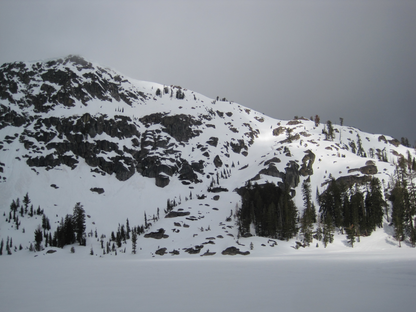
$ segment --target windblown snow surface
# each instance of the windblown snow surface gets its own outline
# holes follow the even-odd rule
[[[134,256],[120,257],[77,256],[68,252],[46,255],[42,253],[35,258],[21,254],[0,257],[0,311],[7,311],[205,311],[400,311],[413,311],[416,303],[416,271],[414,250],[406,247],[389,246],[385,248],[366,250],[367,243],[363,242],[353,250],[340,246],[330,246],[325,250],[306,249],[301,251],[285,252],[267,255],[233,258],[165,258],[141,260]]]
[[[73,108],[58,107],[47,116],[65,117],[87,113],[94,115],[127,115],[143,130],[139,117],[155,113],[204,115],[214,111],[229,113],[211,120],[219,139],[218,147],[209,146],[210,157],[206,162],[205,174],[198,177],[203,182],[187,186],[174,177],[164,189],[155,186],[154,180],[136,174],[126,181],[118,181],[114,176],[93,174],[82,158],[74,170],[64,165],[48,170],[26,166],[23,160],[26,152],[20,140],[11,140],[0,152],[0,162],[4,163],[3,181],[0,185],[1,206],[0,226],[1,238],[13,237],[12,255],[3,254],[0,258],[0,312],[47,311],[328,311],[413,311],[416,305],[416,251],[404,241],[400,249],[388,220],[369,237],[363,237],[352,248],[347,242],[346,235],[336,232],[333,243],[324,248],[321,242],[314,241],[309,248],[294,249],[297,237],[287,241],[271,240],[263,237],[238,238],[235,216],[230,223],[225,220],[241,205],[240,196],[234,191],[265,168],[264,161],[276,156],[282,161],[277,166],[281,172],[290,160],[301,160],[307,150],[311,150],[316,156],[311,183],[312,192],[323,190],[322,182],[332,177],[337,178],[365,165],[369,159],[379,168],[376,175],[386,188],[397,161],[396,155],[407,155],[408,149],[415,157],[415,150],[390,144],[391,137],[365,133],[351,127],[335,125],[336,135],[334,141],[323,140],[323,123],[316,127],[314,122],[302,119],[297,123],[273,119],[232,102],[213,100],[185,89],[185,100],[179,100],[166,95],[155,97],[156,89],[165,87],[158,84],[131,80],[125,89],[136,88],[148,96],[147,102],[130,104],[92,100],[86,105],[78,104]],[[150,218],[160,208],[161,218],[153,223],[148,232],[163,228],[170,237],[160,240],[138,236],[137,254],[132,254],[130,240],[115,252],[103,254],[99,240],[95,236],[87,237],[86,248],[76,245],[31,252],[27,249],[34,238],[33,232],[41,222],[41,217],[22,217],[20,231],[5,220],[12,200],[23,197],[27,192],[35,209],[40,206],[49,218],[54,232],[62,217],[71,212],[76,202],[81,202],[87,214],[86,233],[98,230],[98,237],[104,234],[108,240],[111,232],[129,219],[131,227],[144,224],[144,212]],[[243,138],[231,128],[246,130],[248,125],[259,134],[248,150],[248,155],[233,153],[231,158],[223,157],[222,143]],[[361,137],[364,150],[386,150],[390,162],[364,158],[343,150],[340,143],[357,140],[357,134]],[[186,144],[178,144],[182,157],[192,160],[204,159],[200,150],[190,148],[200,143],[205,146],[211,135],[206,128]],[[215,155],[221,155],[230,175],[218,182],[220,186],[230,191],[219,193],[219,201],[206,188],[219,170],[211,163]],[[294,135],[300,133],[301,139],[284,145],[291,150],[289,154],[279,149],[287,134],[273,136],[272,130],[278,126],[291,127]],[[194,218],[190,220],[183,217],[172,219],[162,217],[168,199],[176,201],[175,211],[189,211]],[[229,246],[236,246],[242,251],[250,251],[250,255],[225,256],[220,253]],[[0,130],[1,137],[13,137],[22,130],[11,126]],[[302,177],[294,200],[300,212],[304,209],[300,187],[306,177]],[[188,254],[182,250],[205,243],[200,254]],[[257,183],[279,182],[280,178],[261,175]],[[103,188],[106,193],[100,194],[89,191],[93,187]],[[167,248],[164,256],[154,254],[158,248]],[[116,141],[130,148],[131,142]],[[201,257],[208,250],[216,255]],[[203,200],[197,199],[197,195],[207,195]],[[175,250],[180,251],[180,255],[169,254]],[[163,154],[163,150],[154,150],[155,154]],[[45,253],[51,249],[58,250],[52,254]],[[174,221],[180,223],[181,227],[174,227]],[[152,124],[149,129],[161,129]],[[21,244],[24,250],[14,250]]]

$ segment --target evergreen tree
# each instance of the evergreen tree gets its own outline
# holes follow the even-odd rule
[[[36,251],[40,251],[41,247],[41,243],[43,239],[42,231],[39,225],[38,227],[34,233],[35,243],[35,247]]]
[[[13,200],[10,206],[10,209],[12,213],[13,217],[14,220],[15,218],[16,212],[18,208],[18,205],[15,200]]]
[[[329,119],[327,122],[327,138],[325,139],[332,141],[335,137],[335,133],[333,128],[332,123]]]
[[[366,157],[365,151],[364,150],[362,146],[362,142],[359,134],[357,132],[357,155],[362,157]]]
[[[119,225],[120,239],[121,241],[126,242],[126,233],[124,228],[124,224],[123,223],[120,227]]]
[[[322,220],[326,218],[327,216],[333,220],[335,227],[341,227],[343,223],[342,213],[343,205],[342,199],[343,199],[345,192],[345,187],[341,184],[337,182],[332,178],[332,182],[329,182],[327,189],[321,194],[320,194],[318,198],[320,206],[320,211],[322,216],[323,216]]]
[[[355,191],[351,196],[350,200],[351,212],[351,222],[350,227],[351,225],[354,230],[356,235],[358,236],[362,233],[361,232],[365,233],[366,232],[367,224],[366,220],[367,222],[364,206],[364,199],[363,195],[360,190],[356,187]]]
[[[65,216],[65,220],[61,221],[62,227],[61,225],[60,232],[59,240],[60,242],[60,247],[71,244],[75,243],[76,239],[75,234],[75,228],[73,217],[68,214]]]
[[[370,182],[370,189],[367,194],[365,202],[366,210],[368,218],[368,225],[367,229],[369,236],[377,227],[381,228],[383,220],[383,208],[386,204],[383,198],[383,195],[379,179],[374,177]]]
[[[313,236],[316,240],[321,241],[323,238],[323,233],[322,226],[320,220],[320,218],[318,218],[317,223],[317,227],[314,235]]]
[[[405,220],[405,197],[406,190],[399,181],[397,181],[392,191],[389,199],[392,203],[392,219],[395,231],[395,237],[399,243],[399,247],[401,247],[401,242],[404,238]]]
[[[136,254],[137,238],[137,234],[134,230],[132,233],[132,253],[135,254]]]
[[[315,127],[318,127],[320,122],[320,117],[317,115],[316,115],[314,120],[315,122]]]
[[[331,217],[328,215],[324,215],[322,216],[323,224],[323,231],[322,236],[323,236],[322,240],[325,248],[326,248],[328,244],[333,242],[334,230],[333,222]]]
[[[2,239],[0,243],[0,255],[2,255],[3,254],[4,240]]]
[[[282,193],[281,200],[282,198],[281,205],[281,209],[282,213],[281,214],[283,218],[280,232],[278,238],[282,240],[288,240],[297,234],[298,230],[297,225],[296,227],[296,222],[298,215],[297,209],[289,191],[290,191],[287,185]]]
[[[287,141],[290,143],[291,143],[293,138],[292,137],[293,128],[288,128],[290,127],[286,128]]]
[[[44,213],[42,216],[42,228],[48,231],[51,229],[50,222],[49,220],[45,215]]]
[[[149,225],[147,221],[147,216],[145,211],[144,213],[145,228],[146,229],[147,229]],[[168,209],[167,214],[169,211],[169,207],[170,203],[168,199],[168,206],[167,211]]]
[[[348,242],[351,246],[352,247],[354,247],[355,239],[355,232],[354,225],[351,225],[351,226],[345,229],[347,234],[347,238]]]
[[[11,246],[9,244],[9,237],[7,237],[6,246],[7,255],[11,255],[12,254],[11,251]]]
[[[129,225],[129,221],[127,217],[126,224],[126,239],[130,239],[130,234],[131,230]]]
[[[311,200],[311,192],[309,180],[305,180],[302,185],[302,191],[304,203],[304,210],[301,219],[301,232],[304,238],[304,244],[309,246],[313,239],[313,223],[316,222],[316,212]]]
[[[23,199],[24,209],[24,211],[27,215],[29,205],[31,202],[30,198],[29,197],[28,193],[27,192]]]
[[[74,233],[75,231],[76,237],[76,241],[81,245],[85,245],[86,242],[84,237],[86,228],[85,221],[85,210],[84,210],[82,205],[78,202],[74,208],[73,213]]]

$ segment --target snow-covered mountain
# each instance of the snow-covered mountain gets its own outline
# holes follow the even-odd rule
[[[236,226],[241,197],[237,191],[249,182],[260,184],[270,182],[290,188],[295,204],[300,212],[305,208],[300,185],[306,178],[310,181],[313,202],[317,200],[316,192],[323,193],[329,181],[339,179],[351,184],[377,177],[386,191],[400,157],[415,156],[415,152],[390,136],[366,133],[348,126],[332,125],[333,132],[328,134],[328,124],[302,117],[287,121],[271,118],[244,106],[222,99],[212,99],[178,86],[169,86],[130,79],[117,72],[91,63],[77,56],[41,62],[19,62],[3,64],[0,70],[0,239],[13,239],[12,252],[25,252],[33,242],[35,229],[42,224],[42,215],[46,216],[51,226],[50,232],[55,231],[67,214],[71,214],[79,202],[86,211],[86,253],[107,254],[106,245],[111,243],[111,233],[127,227],[145,227],[145,232],[137,238],[137,256],[172,255],[187,256],[235,253],[264,255],[275,252],[277,244],[283,248],[295,246],[296,237],[286,242],[256,236],[240,237]],[[26,193],[36,212],[31,217],[25,209],[17,211],[18,221],[11,220],[10,205],[19,199],[21,208]],[[384,228],[378,230],[376,239],[372,238],[370,245],[394,241],[391,228],[386,221]],[[130,237],[110,254],[131,253],[132,246]],[[346,247],[345,234],[337,233],[334,244]],[[69,252],[70,245],[66,247],[58,252]]]

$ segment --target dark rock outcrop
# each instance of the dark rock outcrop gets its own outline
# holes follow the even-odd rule
[[[155,251],[156,256],[157,255],[163,256],[166,252],[167,250],[167,248],[161,248]]]
[[[222,250],[222,255],[248,255],[251,253],[248,251],[243,252],[234,246],[226,248],[223,252]]]
[[[373,175],[378,173],[378,168],[374,164],[370,164],[359,168],[351,169],[348,170],[348,173],[359,171],[360,172],[363,174],[369,175]]]
[[[201,250],[204,246],[202,245],[198,245],[193,248],[186,248],[185,251],[186,252],[190,254],[199,254]]]
[[[215,167],[219,168],[220,167],[224,164],[223,163],[220,157],[218,156],[220,155],[216,155],[214,159],[214,163]]]
[[[103,194],[104,193],[104,189],[102,188],[94,187],[96,188],[91,188],[90,191],[95,192],[99,194]]]
[[[172,218],[186,216],[190,215],[190,212],[188,211],[171,211],[164,217],[167,218]]]
[[[169,236],[165,234],[164,235],[165,231],[162,227],[161,229],[160,229],[156,232],[151,232],[144,235],[145,238],[152,238],[157,239],[168,238]]]
[[[300,173],[302,176],[313,175],[313,169],[312,167],[315,160],[315,154],[311,151],[309,150],[305,152],[307,154],[303,157],[302,162],[302,164],[300,169]]]

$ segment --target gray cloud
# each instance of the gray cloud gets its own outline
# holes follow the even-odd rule
[[[340,1],[132,1],[5,1],[0,2],[0,63],[21,60],[38,60],[70,54],[79,54],[102,65],[113,68],[132,78],[182,86],[212,97],[220,96],[260,111],[275,118],[289,119],[296,115],[308,117],[319,113],[322,121],[331,120],[336,124],[342,116],[346,125],[356,126],[365,131],[392,135],[397,138],[408,137],[412,144],[416,137],[416,37],[414,33],[416,26],[416,3],[412,1]]]

